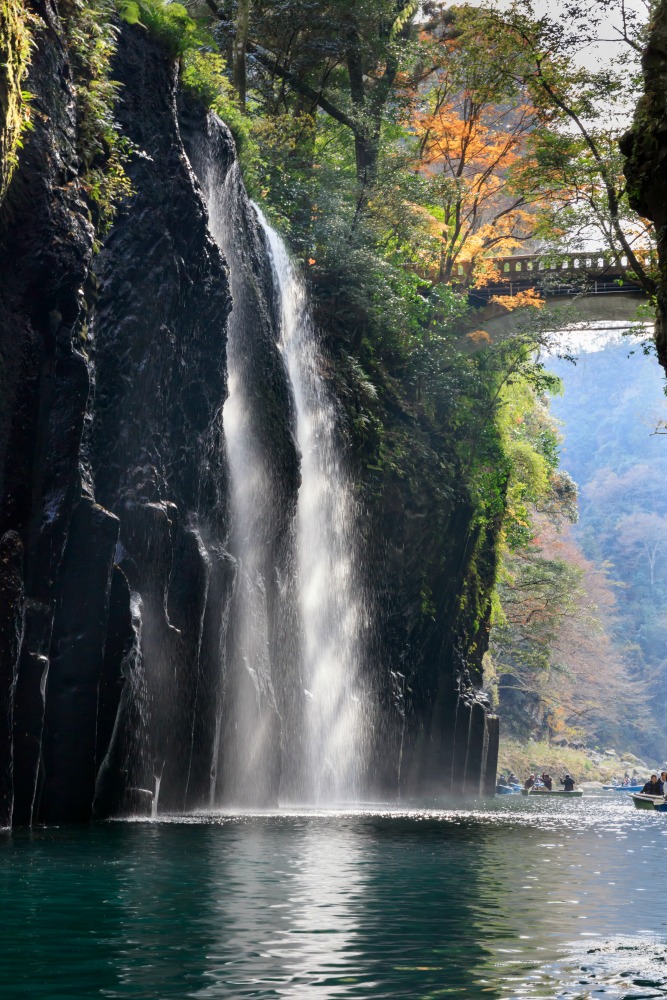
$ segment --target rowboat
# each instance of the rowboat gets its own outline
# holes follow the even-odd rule
[[[541,788],[522,789],[520,794],[527,796],[548,796],[571,797],[579,797],[583,796],[583,790],[577,789],[570,791],[566,791],[563,789],[558,789],[550,790],[540,787]]]
[[[603,790],[607,791],[626,792],[640,792],[643,787],[643,784],[639,784],[635,785],[602,785]]]
[[[665,805],[665,800],[663,796],[657,796],[641,793],[635,793],[631,795],[634,804],[637,809],[642,809],[664,811],[661,807]]]

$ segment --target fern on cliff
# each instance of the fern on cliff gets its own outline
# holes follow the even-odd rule
[[[25,5],[17,0],[0,0],[0,202],[2,202],[18,160],[18,153],[22,146],[22,136],[30,126],[30,93],[22,89],[22,85],[29,67],[33,43],[33,29],[37,19],[26,10]]]
[[[131,144],[122,133],[115,116],[115,106],[118,99],[119,85],[111,77],[112,60],[116,50],[117,29],[114,23],[115,0],[64,0],[61,9],[76,86],[78,151],[82,161],[82,183],[93,208],[93,220],[100,236],[110,227],[119,202],[131,193],[131,186],[125,168],[131,152]]]

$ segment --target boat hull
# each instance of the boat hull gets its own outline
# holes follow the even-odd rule
[[[603,785],[602,787],[604,791],[627,792],[631,793],[634,792],[641,792],[643,785]]]
[[[661,796],[653,796],[641,793],[636,793],[631,795],[635,808],[640,809],[652,810],[653,812],[657,807],[660,811],[664,811],[660,807],[665,804],[665,799]]]
[[[570,791],[566,791],[562,789],[551,790],[543,789],[522,789],[520,794],[527,796],[529,795],[535,797],[541,796],[548,797],[566,797],[571,798],[583,796],[583,790],[577,789]]]

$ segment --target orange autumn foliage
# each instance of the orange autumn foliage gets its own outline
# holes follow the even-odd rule
[[[499,278],[493,259],[520,251],[536,233],[536,202],[521,191],[515,180],[531,158],[528,139],[539,123],[539,114],[522,91],[511,91],[476,60],[466,60],[465,53],[454,37],[433,39],[432,68],[413,95],[409,126],[416,141],[414,168],[427,180],[432,202],[426,209],[428,230],[432,240],[423,269],[439,281],[458,280],[464,284],[491,284]]]
[[[489,299],[489,303],[501,305],[509,311],[512,311],[518,308],[531,307],[540,309],[544,307],[545,301],[534,288],[518,292],[512,296],[506,295],[494,295]]]
[[[486,331],[482,330],[476,330],[466,334],[466,338],[473,344],[477,346],[487,345],[492,343],[492,339]]]

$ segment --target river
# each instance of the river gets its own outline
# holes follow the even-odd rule
[[[627,797],[597,795],[570,802],[530,802],[518,797],[471,809],[367,811],[188,816],[160,821],[45,828],[0,835],[0,901],[2,916],[0,995],[5,999],[76,1000],[95,997],[116,998],[361,998],[631,998],[667,996],[667,905],[663,893],[667,816],[635,811]]]

